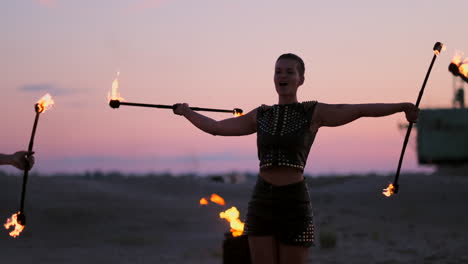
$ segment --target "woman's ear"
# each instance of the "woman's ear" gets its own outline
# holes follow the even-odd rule
[[[305,78],[303,75],[301,78],[300,76],[299,85],[299,86],[303,84],[305,80]]]

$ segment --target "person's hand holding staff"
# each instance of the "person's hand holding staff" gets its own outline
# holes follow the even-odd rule
[[[383,194],[388,197],[389,197],[393,194],[398,192],[399,188],[398,181],[401,167],[405,151],[414,122],[416,121],[414,118],[414,111],[405,111],[407,119],[408,119],[409,123],[406,135],[404,141],[399,161],[395,177],[394,182],[390,184],[387,188],[383,190]],[[418,107],[422,97],[424,90],[426,84],[432,69],[434,63],[437,57],[445,48],[443,44],[439,42],[434,44],[433,50],[434,54],[431,62],[420,91],[415,106]]]

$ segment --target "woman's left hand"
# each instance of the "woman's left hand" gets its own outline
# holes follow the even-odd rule
[[[18,151],[11,155],[11,165],[21,170],[30,170],[33,166],[35,162],[34,153],[35,152],[22,151]]]
[[[419,108],[417,107],[412,103],[406,103],[404,109],[405,115],[408,122],[414,123],[417,121],[419,114]]]

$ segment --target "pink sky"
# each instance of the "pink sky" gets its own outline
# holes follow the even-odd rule
[[[37,161],[35,169],[42,172],[101,170],[119,170],[127,172],[168,171],[181,172],[256,171],[258,164],[256,156],[255,135],[236,138],[213,137],[197,130],[182,118],[173,115],[171,111],[125,107],[115,110],[108,108],[106,97],[117,71],[121,71],[120,80],[122,96],[133,102],[168,104],[186,102],[193,106],[220,108],[240,108],[249,111],[261,104],[277,104],[272,78],[275,59],[282,53],[292,52],[301,56],[306,62],[306,81],[299,91],[299,100],[316,100],[328,103],[415,102],[432,55],[432,46],[437,41],[445,42],[449,48],[436,62],[421,103],[422,108],[435,107],[450,107],[452,96],[452,77],[446,69],[455,50],[468,51],[468,36],[463,33],[464,17],[453,13],[457,10],[468,10],[467,1],[448,1],[442,5],[434,1],[396,1],[388,2],[364,1],[321,3],[306,1],[229,1],[217,0],[189,1],[123,1],[36,1],[22,0],[5,2],[0,14],[2,91],[5,108],[0,114],[2,125],[1,152],[6,153],[27,147],[34,117],[33,103],[48,91],[55,97],[56,106],[41,116],[35,146]],[[398,123],[405,121],[402,113],[379,119],[365,118],[343,127],[321,129],[311,152],[306,172],[312,174],[341,173],[393,172],[396,168],[405,132],[398,130]],[[416,161],[414,134],[405,157],[403,170],[425,170]],[[226,114],[212,114],[215,119],[227,118]]]

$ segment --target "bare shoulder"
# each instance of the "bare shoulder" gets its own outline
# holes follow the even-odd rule
[[[326,109],[330,107],[330,105],[325,103],[315,101],[314,107],[315,107],[312,117],[310,127],[313,132],[317,132],[318,130],[322,125],[322,112],[328,110]]]
[[[262,105],[255,109],[254,110],[261,112],[265,112],[273,109],[273,106],[262,104]]]
[[[311,110],[317,106],[318,102],[319,101],[314,100],[312,101],[305,101],[301,103],[305,106],[304,107],[305,111],[307,112]],[[314,110],[315,112],[315,109]]]

